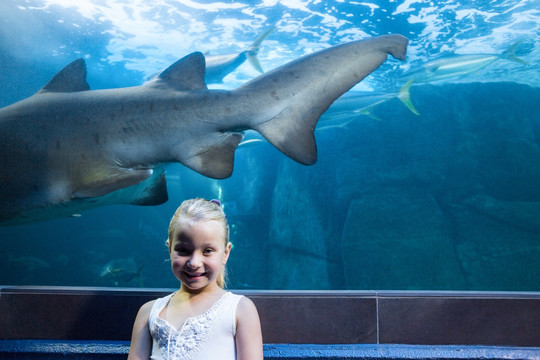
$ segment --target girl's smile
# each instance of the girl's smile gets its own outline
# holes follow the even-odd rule
[[[206,275],[206,273],[190,273],[186,271],[183,273],[188,277],[193,279],[201,277]]]

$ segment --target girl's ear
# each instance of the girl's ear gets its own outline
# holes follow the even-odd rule
[[[230,241],[226,246],[225,248],[223,261],[223,265],[225,265],[227,261],[230,254],[230,252],[232,248],[232,244]]]

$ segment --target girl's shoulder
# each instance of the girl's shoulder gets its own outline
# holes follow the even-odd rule
[[[231,298],[237,300],[235,301],[240,301],[241,299],[246,298],[244,295],[234,293],[230,291],[226,291],[225,295]]]
[[[139,314],[146,317],[149,317],[151,313],[155,306],[156,306],[160,307],[162,304],[166,304],[170,298],[173,294],[172,294],[167,295],[167,296],[151,300],[145,303],[141,306],[139,310]]]
[[[242,295],[239,295],[233,294],[238,297],[238,303],[236,312],[237,318],[242,317],[248,316],[252,316],[255,314],[257,314],[257,310],[252,300],[247,297]]]
[[[157,300],[155,299],[150,301],[149,301],[145,303],[141,306],[139,311],[140,313],[144,313],[149,314],[152,308],[156,302]]]
[[[242,296],[238,304],[236,314],[236,332],[235,339],[237,346],[237,351],[238,359],[263,359],[263,349],[261,328],[260,321],[256,307],[252,300],[244,296]]]
[[[148,323],[150,317],[151,311],[155,302],[155,299],[151,301],[147,302],[140,307],[137,314],[136,319],[136,323],[141,322]]]

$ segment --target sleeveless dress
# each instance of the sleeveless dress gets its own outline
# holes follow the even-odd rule
[[[178,331],[165,320],[158,316],[167,304],[174,293],[156,300],[149,315],[149,328],[153,340],[151,360],[236,360],[236,352],[235,338],[236,330],[236,323],[235,318],[237,305],[242,296],[227,292],[203,314],[188,318]]]

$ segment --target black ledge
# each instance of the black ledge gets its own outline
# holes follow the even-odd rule
[[[399,344],[422,345],[476,345],[540,347],[540,293],[510,292],[437,292],[413,291],[232,291],[249,297],[257,306],[261,320],[264,342],[268,344]],[[143,303],[170,293],[174,289],[121,289],[74,287],[31,287],[5,286],[0,288],[0,339],[8,340],[41,339],[83,340],[88,341],[129,341],[133,322],[139,308]]]

